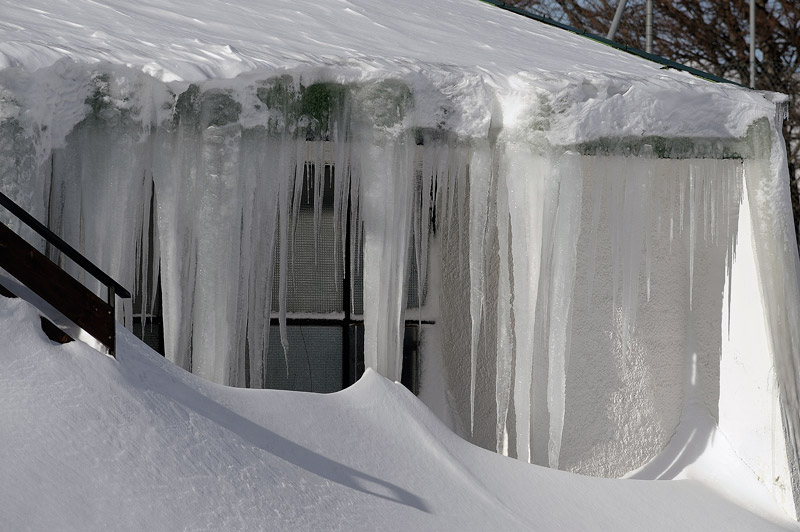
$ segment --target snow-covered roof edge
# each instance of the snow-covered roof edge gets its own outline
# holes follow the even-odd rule
[[[74,82],[73,75],[64,80],[60,57],[88,66],[83,77],[120,68],[143,72],[156,81],[178,94],[190,83],[242,92],[257,79],[264,80],[288,72],[299,82],[367,83],[378,80],[398,80],[408,85],[414,96],[414,112],[408,118],[408,127],[444,127],[462,137],[486,137],[491,126],[521,138],[546,132],[548,144],[565,146],[606,138],[649,136],[699,138],[742,138],[757,119],[774,117],[774,97],[728,84],[714,83],[671,69],[570,32],[510,13],[476,0],[443,0],[433,3],[416,0],[400,0],[387,4],[358,0],[322,7],[310,0],[263,3],[241,0],[222,12],[213,0],[188,3],[181,0],[133,5],[120,1],[63,6],[40,0],[22,5],[5,0],[1,1],[5,24],[0,26],[0,67],[6,74],[1,86],[8,90],[8,79],[27,73],[55,90],[57,83]],[[69,96],[34,91],[52,107],[70,105]],[[28,110],[41,105],[28,94],[12,94],[3,100],[28,99]],[[134,76],[128,71],[110,76],[130,80]],[[446,124],[442,125],[441,109],[448,110]],[[49,69],[61,80],[47,79]]]

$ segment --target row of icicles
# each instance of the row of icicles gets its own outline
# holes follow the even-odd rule
[[[620,310],[623,337],[635,329],[641,282],[649,299],[653,239],[687,239],[691,278],[697,246],[727,245],[729,269],[737,232],[732,224],[742,191],[741,161],[702,159],[669,160],[650,157],[583,156],[573,152],[545,156],[515,143],[460,142],[403,135],[381,140],[368,131],[339,135],[348,141],[313,142],[226,126],[201,130],[155,130],[143,141],[139,131],[110,127],[80,129],[69,136],[68,147],[54,152],[52,181],[47,192],[49,222],[124,283],[135,286],[144,310],[152,306],[160,278],[167,358],[209,380],[233,386],[268,387],[270,377],[264,368],[272,316],[279,317],[281,342],[288,353],[287,296],[292,266],[291,252],[304,185],[313,191],[315,234],[324,220],[332,220],[339,264],[329,275],[340,277],[345,267],[345,232],[350,232],[352,268],[364,276],[365,364],[393,380],[400,380],[408,266],[413,260],[423,288],[428,277],[430,244],[442,224],[465,241],[466,256],[458,258],[469,279],[471,423],[474,427],[478,345],[488,319],[496,322],[497,451],[508,453],[508,413],[513,402],[517,457],[531,461],[531,377],[534,357],[548,357],[547,404],[550,415],[548,462],[558,467],[565,408],[565,392],[578,238],[586,230],[593,248],[603,215],[608,227],[612,257],[613,307]],[[499,277],[494,294],[487,289],[489,254],[498,252]],[[333,217],[322,216],[324,187],[333,188]],[[278,279],[278,309],[272,310],[273,276]],[[128,303],[119,312],[128,324],[134,308]],[[592,180],[593,198],[582,197],[586,180]],[[580,225],[585,203],[591,212],[591,223]],[[589,291],[591,295],[595,250],[591,250]],[[536,320],[546,320],[545,334],[537,336]],[[655,219],[656,232],[648,230]]]

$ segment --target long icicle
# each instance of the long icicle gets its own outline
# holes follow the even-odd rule
[[[485,259],[486,253],[485,246],[488,223],[489,197],[491,186],[491,154],[487,143],[473,148],[468,174],[470,187],[469,248],[470,306],[471,330],[470,359],[470,433],[474,435],[476,382],[478,351],[485,300]]]

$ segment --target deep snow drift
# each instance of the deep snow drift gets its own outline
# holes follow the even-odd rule
[[[431,530],[486,530],[745,531],[800,530],[780,515],[761,486],[736,480],[737,495],[754,513],[738,506],[715,491],[727,490],[732,466],[723,437],[715,437],[713,447],[698,459],[688,476],[705,476],[712,482],[611,480],[590,478],[520,463],[470,445],[451,433],[408,391],[369,371],[353,388],[331,395],[226,388],[207,382],[173,366],[122,329],[118,329],[118,360],[113,360],[78,342],[60,346],[48,341],[39,328],[38,313],[24,301],[0,298],[0,479],[0,525],[7,530]],[[687,464],[666,456],[639,474],[672,478]],[[688,418],[677,440],[693,431],[709,430],[708,419]]]

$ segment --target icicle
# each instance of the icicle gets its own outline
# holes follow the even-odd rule
[[[360,149],[362,171],[370,177],[361,184],[361,211],[364,222],[364,299],[365,331],[364,350],[365,364],[390,379],[399,381],[401,376],[409,242],[414,186],[414,165],[415,145],[413,137],[406,135],[390,141],[379,139],[366,140]],[[390,203],[385,198],[393,198]]]
[[[134,294],[141,294],[140,308],[141,316],[142,334],[148,324],[150,299],[148,269],[150,262],[150,235],[151,229],[150,225],[151,219],[150,211],[153,192],[152,177],[146,171],[143,175],[140,212],[140,229],[137,234],[136,249],[136,263],[137,273],[134,284]]]
[[[577,255],[577,243],[581,225],[575,221],[580,220],[582,200],[583,177],[580,156],[568,152],[558,161],[557,178],[559,182],[558,207],[554,233],[553,260],[550,302],[550,321],[548,363],[548,410],[550,414],[550,430],[548,446],[548,460],[551,468],[558,468],[559,464],[566,403],[566,372],[569,354],[569,342],[573,292]]]
[[[411,225],[411,241],[413,265],[417,274],[417,281],[414,295],[420,307],[423,299],[423,285],[420,278],[420,270],[422,267],[422,250],[423,244],[422,240],[423,230],[422,197],[421,199],[423,175],[426,171],[425,164],[425,146],[418,145],[416,151],[418,155],[422,152],[422,157],[415,157],[414,180],[414,189],[412,202]],[[406,306],[411,307],[411,301],[407,298],[408,302]],[[424,242],[427,246],[427,234]],[[419,311],[416,316],[421,317],[421,313]]]
[[[468,213],[467,208],[468,194],[467,185],[469,174],[468,164],[459,158],[457,162],[455,181],[458,185],[456,189],[456,209],[454,214],[457,218],[458,236],[458,256],[459,276],[464,277],[464,259],[468,254],[466,247],[464,235],[468,234],[468,229],[465,225],[465,219]]]
[[[191,357],[193,289],[196,268],[195,215],[195,181],[197,176],[198,144],[195,140],[196,133],[191,126],[180,122],[175,131],[156,130],[155,144],[165,146],[155,154],[153,175],[156,188],[158,240],[161,260],[162,302],[165,353],[167,358],[180,367],[191,371]]]
[[[535,318],[541,260],[541,250],[543,229],[542,222],[544,186],[550,170],[550,163],[543,157],[535,155],[526,147],[507,145],[501,161],[507,184],[511,225],[514,290],[513,309],[515,321],[515,371],[514,402],[516,422],[518,459],[531,462],[531,442],[530,438],[532,402],[531,391],[534,339],[532,334]]]
[[[337,117],[332,128],[332,133],[335,155],[333,171],[334,197],[334,240],[340,243],[340,259],[337,263],[336,278],[344,279],[344,271],[350,265],[346,265],[347,249],[347,238],[346,240],[350,193],[350,160],[349,151],[351,143],[348,138],[350,102],[347,97],[340,108],[336,110]]]
[[[457,189],[461,182],[460,165],[456,156],[456,150],[449,150],[449,157],[447,163],[448,182],[446,207],[447,227],[453,227],[453,215],[458,216],[457,207]]]
[[[253,388],[264,388],[267,384],[265,358],[269,344],[270,323],[272,304],[273,276],[275,264],[275,247],[278,228],[279,199],[282,182],[288,179],[287,175],[278,173],[285,169],[280,160],[282,155],[278,139],[269,138],[265,139],[254,139],[252,149],[246,152],[254,154],[246,172],[251,176],[253,198],[246,215],[249,222],[249,239],[242,237],[245,242],[250,241],[249,276],[247,284],[248,297],[247,324],[246,328],[250,374],[249,386]]]
[[[548,369],[549,340],[551,312],[551,286],[553,281],[555,232],[559,198],[559,181],[553,164],[544,175],[541,223],[542,227],[540,249],[540,259],[538,279],[538,296],[534,314],[532,352],[532,402],[531,422],[536,430],[531,431],[531,463],[546,464],[549,432],[548,398],[547,400],[549,374]]]
[[[278,178],[280,185],[278,193],[278,199],[279,219],[278,223],[279,231],[279,329],[281,343],[284,353],[284,359],[287,378],[289,374],[289,365],[288,352],[289,348],[288,333],[286,322],[287,300],[289,240],[290,236],[289,226],[290,200],[291,196],[290,189],[295,190],[294,197],[298,197],[296,190],[298,180],[302,183],[302,170],[299,171],[299,180],[297,167],[302,163],[297,161],[296,154],[289,151],[292,147],[287,141],[282,144]],[[299,206],[295,205],[294,212],[299,211]]]
[[[474,432],[475,401],[477,370],[478,348],[485,301],[485,273],[484,269],[486,253],[485,245],[486,241],[492,173],[491,168],[491,154],[487,143],[473,147],[468,174],[470,187],[469,236],[470,315],[471,321],[470,368],[470,433]]]
[[[361,191],[361,171],[360,164],[357,157],[351,158],[350,173],[350,185],[351,219],[350,223],[351,245],[350,259],[351,279],[363,278],[364,266],[363,261],[359,259],[363,256],[364,238],[363,221],[361,213],[361,203],[360,199]],[[351,307],[356,310],[355,290],[351,290]],[[361,311],[363,316],[363,299]]]
[[[508,436],[507,423],[513,375],[512,370],[512,348],[514,343],[511,318],[512,302],[509,255],[510,249],[510,237],[509,200],[505,172],[498,172],[496,187],[497,221],[499,259],[499,272],[497,302],[497,334],[496,375],[495,389],[496,401],[496,448],[498,453],[508,456]]]
[[[152,276],[150,280],[151,291],[150,302],[150,313],[155,315],[157,297],[160,283],[161,273],[161,262],[160,229],[157,215],[156,215],[159,199],[156,193],[155,181],[153,178],[152,187],[152,192],[153,200],[150,209],[152,213],[153,223],[152,227],[153,243],[153,254],[151,259],[153,266]],[[143,266],[142,275],[146,275],[147,270]]]
[[[436,163],[436,178],[437,194],[436,199],[437,213],[436,217],[438,225],[450,224],[452,220],[451,217],[451,202],[452,196],[451,191],[455,185],[450,178],[450,169],[451,151],[456,151],[450,149],[450,142],[444,144],[440,147],[439,154]]]
[[[240,263],[241,185],[238,166],[241,132],[238,124],[208,127],[203,133],[203,147],[198,175],[198,193],[196,198],[197,250],[198,269],[195,276],[192,339],[193,352],[192,371],[198,375],[214,382],[229,383],[236,381],[233,347]]]
[[[289,246],[292,278],[294,278],[294,272],[297,228],[300,212],[302,206],[303,188],[306,184],[306,177],[312,181],[314,176],[310,175],[308,162],[307,145],[305,138],[299,138],[294,140],[294,156],[293,161],[294,173],[294,178],[292,182],[291,203],[290,214],[291,212],[291,221],[289,227]]]
[[[312,153],[310,157],[313,162],[311,168],[313,171],[313,180],[309,178],[309,184],[313,183],[313,211],[314,245],[314,261],[315,267],[319,267],[319,236],[321,231],[322,219],[323,198],[325,190],[325,162],[322,142],[309,143]]]
[[[418,242],[417,271],[418,281],[417,285],[418,293],[418,301],[421,308],[423,304],[425,288],[427,283],[428,269],[429,236],[431,232],[431,219],[432,211],[435,200],[433,196],[435,187],[435,167],[439,150],[435,143],[432,147],[423,147],[422,173],[419,193],[421,197],[418,203],[420,212],[418,230]],[[420,320],[422,315],[420,311]]]

